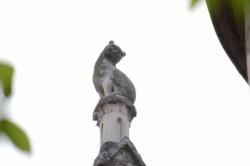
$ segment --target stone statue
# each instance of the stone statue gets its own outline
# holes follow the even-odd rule
[[[141,157],[132,143],[129,138],[129,131],[130,125],[133,119],[136,115],[136,110],[134,104],[136,97],[136,93],[135,88],[133,84],[130,80],[123,72],[116,68],[116,64],[125,56],[125,53],[121,50],[119,46],[115,45],[113,41],[110,41],[108,45],[104,49],[101,53],[95,64],[93,76],[93,81],[95,88],[99,95],[100,99],[94,111],[93,118],[97,123],[97,125],[100,129],[100,151],[95,161],[93,166],[146,166]]]
[[[104,103],[111,102],[115,103],[117,102],[121,102],[126,103],[127,106],[135,110],[134,105],[133,107],[136,97],[136,93],[135,88],[133,84],[130,80],[123,72],[116,68],[116,64],[126,55],[120,48],[120,47],[114,44],[114,41],[110,41],[109,43],[104,49],[101,53],[95,64],[93,76],[93,82],[96,90],[99,94],[100,98],[101,98],[96,108],[103,104]]]

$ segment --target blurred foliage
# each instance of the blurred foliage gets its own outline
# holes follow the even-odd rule
[[[247,78],[249,78],[249,74],[247,74],[247,65],[245,57],[247,44],[246,37],[247,33],[246,32],[247,27],[249,23],[250,5],[250,0],[206,0],[206,4],[216,33],[220,41],[222,46],[233,63],[239,72],[247,82]],[[193,0],[189,0],[191,8],[196,7],[198,2],[203,2],[204,0],[199,0],[195,1]]]
[[[12,91],[12,77],[14,70],[12,66],[5,64],[1,63],[3,64],[0,64],[0,78],[2,85],[3,91],[5,96],[8,97],[11,95]]]
[[[220,5],[225,3],[229,3],[230,5],[236,13],[240,11],[242,11],[243,7],[245,7],[245,6],[250,4],[250,0],[206,0],[207,5],[208,5],[209,9],[210,8],[216,9],[214,10],[220,9]],[[190,0],[190,7],[192,8],[196,7],[199,2],[205,1],[205,0]]]
[[[30,142],[27,136],[23,130],[14,123],[5,117],[0,117],[0,134],[4,134],[9,137],[9,138],[18,149],[19,147],[19,149],[29,153],[31,152],[31,147]],[[6,99],[10,97],[12,93],[12,81],[13,77],[14,69],[11,65],[4,63],[0,63],[0,87],[2,92],[3,92],[2,96],[3,95],[2,99],[0,101],[0,111],[3,111],[3,103]]]
[[[190,7],[192,8],[196,6],[199,1],[200,3],[200,0],[190,0]]]
[[[12,122],[10,120],[6,119],[2,119],[0,122],[0,126],[1,131],[5,133],[16,146],[20,149],[24,151],[29,152],[31,151],[31,148],[29,140],[27,136],[22,129]]]

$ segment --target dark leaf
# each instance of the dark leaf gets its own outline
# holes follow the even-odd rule
[[[1,63],[0,64],[0,82],[1,82],[4,94],[6,97],[10,96],[12,91],[12,78],[14,70],[15,69],[11,66],[7,64]]]
[[[233,63],[239,72],[246,81],[248,80],[247,71],[246,54],[246,50],[245,45],[246,47],[245,36],[245,26],[244,9],[247,2],[246,0],[230,0],[232,1],[224,0],[206,0],[209,11],[214,28],[219,39],[223,47],[230,59]]]
[[[3,119],[0,123],[0,128],[10,139],[14,144],[17,147],[22,150],[27,152],[31,152],[31,146],[29,140],[27,136],[22,129],[12,122],[6,119]]]

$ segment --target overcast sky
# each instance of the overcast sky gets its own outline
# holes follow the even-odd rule
[[[25,129],[31,139],[33,150],[31,156],[18,151],[6,138],[0,137],[0,166],[40,166],[49,165],[72,166],[87,166],[92,165],[99,151],[99,130],[92,118],[93,110],[99,98],[92,83],[92,75],[94,64],[103,48],[112,40],[126,52],[127,56],[122,59],[117,67],[125,73],[133,82],[137,91],[137,99],[135,103],[138,113],[137,117],[132,122],[130,130],[130,137],[147,166],[237,166],[250,166],[250,102],[249,88],[232,64],[222,48],[213,29],[205,4],[201,5],[191,12],[188,7],[188,0],[176,0],[172,1],[158,0],[39,0],[0,0],[0,58],[14,65],[16,69],[14,83],[14,94],[6,110],[6,115]]]

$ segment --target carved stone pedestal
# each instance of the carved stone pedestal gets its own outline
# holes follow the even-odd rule
[[[95,109],[93,117],[97,121],[97,125],[100,129],[100,146],[104,143],[109,141],[118,143],[123,137],[129,137],[129,130],[130,124],[133,118],[136,114],[136,112],[134,106],[129,105],[124,98],[120,98],[116,96],[109,96],[109,97],[101,99]]]
[[[129,130],[130,124],[133,119],[136,115],[135,107],[129,104],[126,99],[118,96],[109,96],[105,98],[100,99],[100,100],[96,107],[92,118],[97,121],[97,125],[100,129],[100,151],[98,157],[95,159],[94,166],[146,166],[142,160],[135,147],[129,139]]]
[[[146,166],[141,157],[137,151],[135,147],[129,139],[128,137],[124,137],[124,138],[120,140],[121,141],[117,143],[115,142],[107,142],[103,144],[100,150],[98,157],[95,159],[94,164],[93,166]]]

